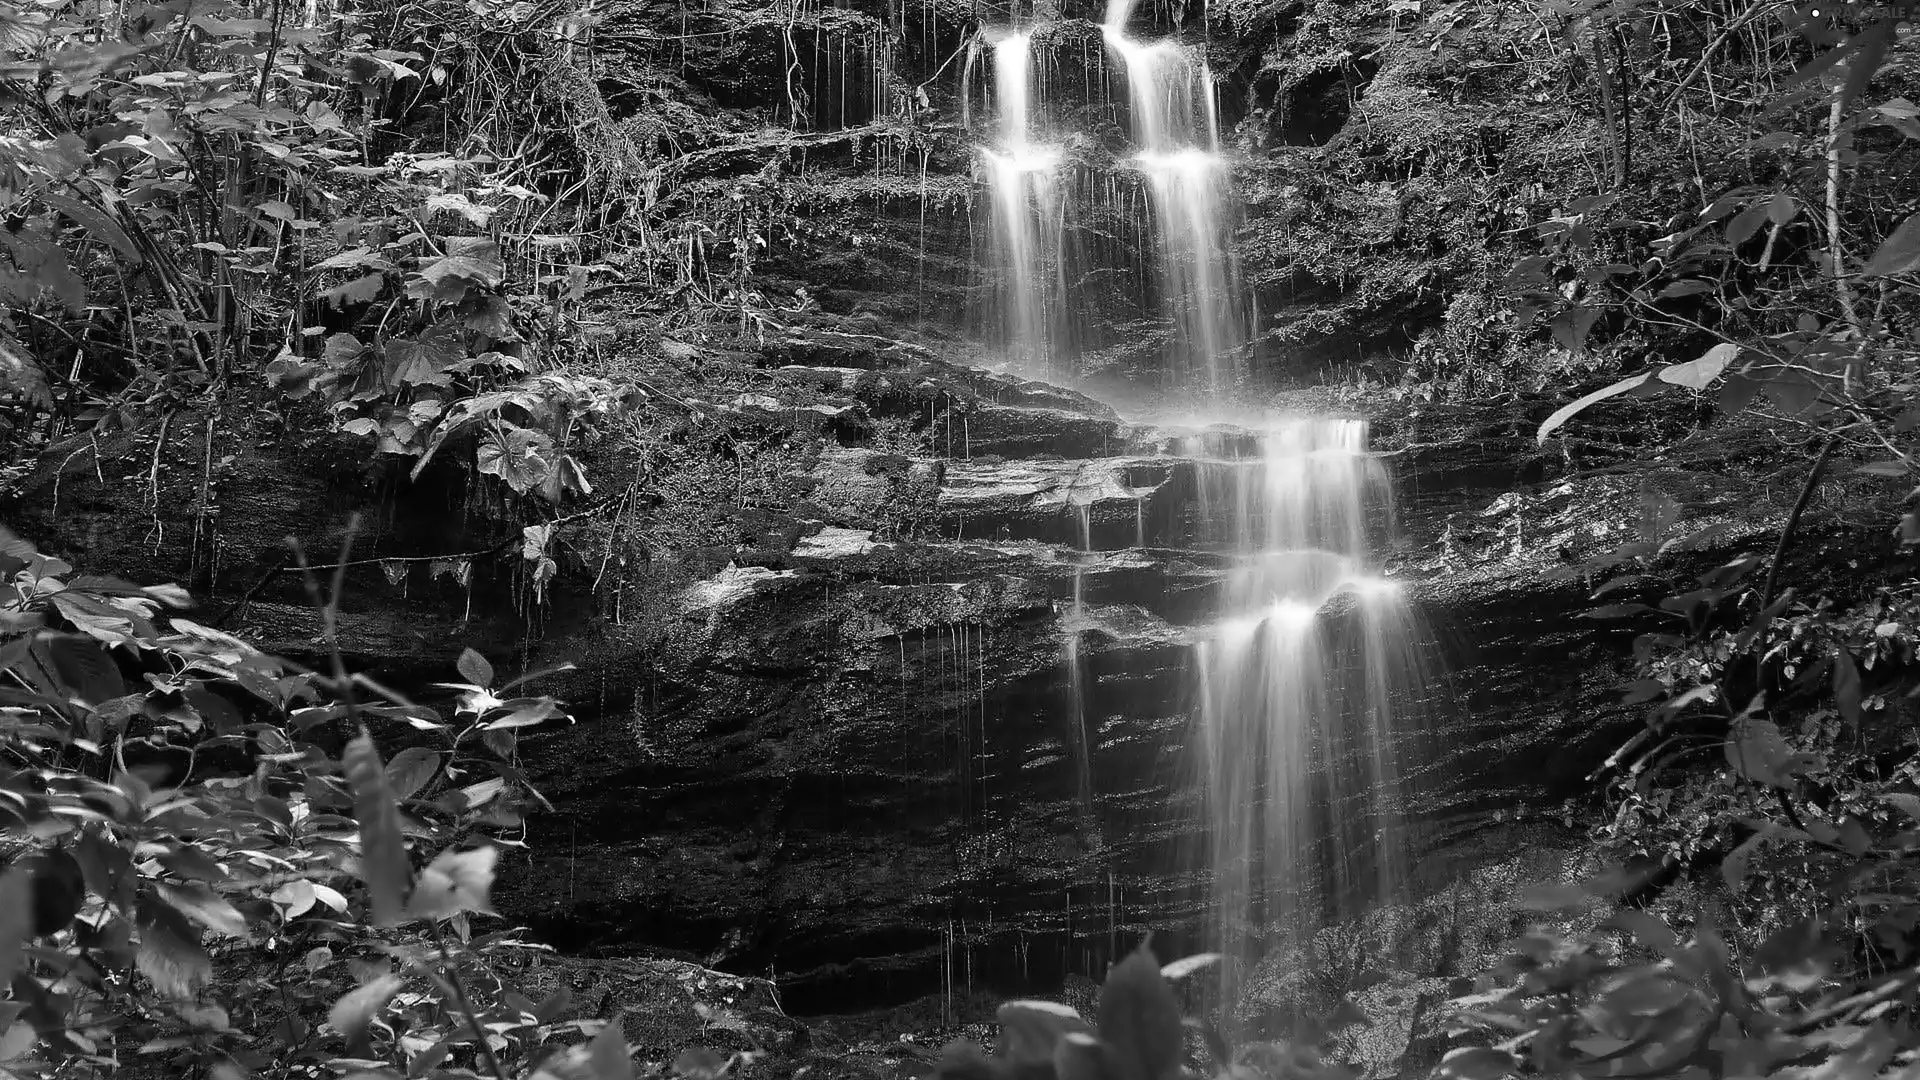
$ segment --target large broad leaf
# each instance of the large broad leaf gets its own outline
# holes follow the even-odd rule
[[[441,386],[449,385],[452,379],[444,372],[447,367],[465,358],[466,354],[460,330],[454,324],[443,322],[431,326],[417,336],[390,339],[384,346],[387,380],[391,385],[406,386],[430,385]]]
[[[127,693],[126,684],[117,666],[106,649],[97,641],[78,635],[46,635],[34,641],[33,652],[44,670],[53,673],[58,683],[47,688],[64,697],[91,705],[115,699]]]
[[[523,494],[537,487],[546,480],[551,469],[552,440],[543,433],[514,425],[501,423],[488,430],[476,452],[476,464],[480,473],[498,476],[517,492]]]
[[[79,225],[93,238],[107,245],[123,258],[136,266],[144,261],[141,251],[124,229],[112,215],[78,199],[55,194],[42,195],[43,200]]]
[[[448,237],[447,254],[421,266],[417,283],[408,290],[415,298],[455,302],[465,295],[469,287],[493,287],[499,285],[504,276],[505,269],[498,245],[484,237]]]
[[[396,800],[403,801],[414,796],[428,784],[439,770],[441,756],[438,752],[422,747],[410,747],[400,752],[386,766],[388,782]]]
[[[1650,378],[1651,374],[1642,374],[1622,380],[1602,389],[1586,395],[1556,411],[1543,422],[1537,433],[1537,443],[1543,446],[1547,437],[1578,413],[1599,402],[1637,389]]]
[[[1914,214],[1904,221],[1882,242],[1863,270],[1869,276],[1892,276],[1905,273],[1920,266],[1920,214]]]
[[[364,727],[343,751],[343,767],[353,795],[361,842],[360,875],[369,888],[371,922],[377,926],[392,926],[402,921],[410,874],[396,801],[387,781],[385,770],[371,736]]]
[[[636,1074],[620,1022],[616,1019],[601,1030],[589,1044],[587,1056],[587,1068],[592,1080],[633,1080]]]
[[[1782,788],[1792,787],[1795,777],[1821,767],[1821,759],[1817,756],[1796,751],[1787,741],[1774,723],[1765,719],[1741,718],[1735,722],[1733,730],[1725,744],[1726,760],[1741,776],[1756,782]]]
[[[1554,319],[1550,327],[1553,336],[1558,343],[1569,352],[1577,354],[1585,352],[1588,334],[1600,313],[1597,309],[1581,307],[1563,313]]]
[[[218,933],[241,938],[248,937],[246,920],[234,906],[201,881],[181,886],[160,883],[156,887],[160,896],[171,906],[194,921]]]
[[[1101,990],[1099,1005],[1099,1039],[1110,1048],[1124,1080],[1161,1080],[1177,1072],[1183,1054],[1184,1032],[1179,1009],[1169,984],[1161,977],[1159,965],[1144,945],[1112,968]]]
[[[136,922],[140,938],[135,965],[165,997],[188,998],[209,981],[212,973],[211,961],[201,944],[197,933],[181,914],[172,908],[148,897],[142,897],[138,907]]]

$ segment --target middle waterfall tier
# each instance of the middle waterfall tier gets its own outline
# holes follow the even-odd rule
[[[1203,462],[1199,514],[1215,548],[1230,558],[1219,623],[1196,651],[1198,751],[1206,800],[1215,937],[1230,949],[1276,935],[1294,941],[1315,926],[1352,915],[1367,903],[1394,895],[1403,879],[1399,773],[1394,754],[1394,703],[1418,682],[1417,640],[1411,611],[1393,583],[1368,569],[1369,537],[1391,525],[1391,499],[1385,467],[1367,450],[1367,424],[1356,419],[1298,418],[1271,425],[1260,437],[1257,455],[1236,460],[1195,448]]]

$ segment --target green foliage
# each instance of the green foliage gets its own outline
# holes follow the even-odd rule
[[[523,729],[566,719],[552,698],[513,692],[537,673],[504,683],[476,652],[463,655],[450,711],[413,702],[360,675],[305,671],[177,614],[189,601],[179,590],[82,577],[8,533],[0,533],[0,738],[5,739],[0,794],[9,864],[0,883],[0,969],[12,978],[0,1012],[0,1068],[17,1075],[74,1073],[154,1062],[168,1071],[233,1080],[346,1071],[360,1077],[580,1076],[624,1080],[636,1074],[617,1023],[564,1020],[566,992],[535,1003],[515,992],[502,963],[531,947],[510,931],[480,932],[497,859],[540,799],[518,767],[516,739]],[[401,748],[384,761],[378,743]]]

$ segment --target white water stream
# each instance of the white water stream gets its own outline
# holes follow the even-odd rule
[[[1391,500],[1384,466],[1369,451],[1365,421],[1306,416],[1203,431],[1186,439],[1181,455],[1192,468],[1197,496],[1190,514],[1192,545],[1225,567],[1215,622],[1195,649],[1191,747],[1206,789],[1213,935],[1228,948],[1299,936],[1395,891],[1401,876],[1392,701],[1414,675],[1410,613],[1396,588],[1370,568],[1370,543],[1391,528]],[[1130,150],[1114,155],[1111,169],[1136,175],[1151,208],[1148,275],[1168,333],[1168,372],[1220,416],[1241,379],[1248,321],[1229,242],[1236,211],[1210,70],[1192,49],[1175,39],[1133,37],[1134,0],[1111,0],[1099,35],[1125,82]],[[995,313],[1011,366],[1037,377],[1068,377],[1062,313],[1091,298],[1068,295],[1062,268],[1067,142],[1040,142],[1048,107],[1037,92],[1047,26],[988,29],[996,126],[977,148],[992,208]],[[1078,795],[1086,805],[1098,780],[1088,766],[1098,747],[1098,718],[1087,716],[1088,678],[1081,637],[1088,623],[1082,576],[1093,546],[1087,505],[1076,505],[1078,549],[1071,614],[1063,621]],[[1137,544],[1147,545],[1143,500],[1137,509]]]

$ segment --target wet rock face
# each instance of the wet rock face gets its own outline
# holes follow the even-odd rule
[[[970,371],[905,350],[823,368],[817,378],[866,416],[929,416],[918,451],[837,445],[811,458],[794,507],[719,571],[643,615],[664,637],[561,597],[531,636],[483,559],[465,587],[416,563],[396,582],[376,567],[354,576],[342,625],[352,661],[403,688],[446,678],[462,644],[535,663],[570,659],[581,669],[556,690],[574,704],[579,724],[528,737],[523,753],[555,812],[531,819],[527,847],[503,855],[499,908],[563,949],[607,955],[666,955],[778,980],[790,1012],[842,1012],[951,991],[1040,992],[1103,968],[1150,929],[1168,956],[1202,946],[1201,814],[1190,755],[1194,646],[1222,606],[1223,560],[1194,542],[1202,467],[1178,439],[1066,390]],[[1615,703],[1631,633],[1580,619],[1586,588],[1545,572],[1626,537],[1655,486],[1729,524],[1726,543],[1760,535],[1781,509],[1756,490],[1707,491],[1698,478],[1730,472],[1708,461],[1667,473],[1617,471],[1563,482],[1563,465],[1531,444],[1545,401],[1505,407],[1381,411],[1373,438],[1393,477],[1396,521],[1375,521],[1377,562],[1400,581],[1431,629],[1423,700],[1396,702],[1397,713],[1424,718],[1399,734],[1416,892],[1441,890],[1530,822],[1589,790],[1585,778],[1635,717]],[[360,551],[386,559],[490,548],[505,538],[458,486],[397,489],[357,458],[285,424],[217,428],[210,503],[199,501],[200,442],[161,446],[163,488],[130,518],[155,452],[151,437],[101,441],[100,458],[52,466],[10,518],[22,532],[89,571],[196,582],[210,620],[294,655],[314,650],[318,625],[279,541],[296,533],[314,555],[333,547],[347,511],[365,512]],[[1628,407],[1583,432],[1633,449],[1671,420]],[[1050,444],[1035,425],[994,427],[991,406],[1063,414]],[[1820,506],[1806,524],[1808,560],[1847,546],[1834,525]],[[1218,455],[1247,435],[1221,429],[1202,440]],[[1077,668],[1066,663],[1068,623],[1078,628]]]
[[[570,698],[585,705],[579,726],[526,744],[536,780],[560,812],[532,823],[528,850],[504,861],[501,908],[567,950],[664,952],[743,972],[773,972],[794,1012],[850,1011],[950,991],[1036,992],[1093,972],[1152,929],[1168,955],[1203,945],[1203,833],[1190,753],[1194,649],[1222,604],[1223,560],[1193,544],[1198,465],[1175,438],[1084,404],[1051,443],[998,459],[957,445],[951,458],[840,448],[822,454],[790,549],[743,551],[733,567],[685,592],[663,651],[648,651],[604,625],[546,647],[583,665]],[[1494,506],[1532,467],[1527,417],[1484,413],[1383,419],[1376,441],[1395,478],[1397,533],[1382,512],[1379,553],[1428,624],[1427,677],[1396,711],[1422,719],[1397,735],[1412,833],[1413,889],[1443,888],[1515,826],[1587,791],[1585,778],[1633,716],[1615,704],[1629,635],[1572,618],[1587,596],[1577,582],[1541,582],[1540,570],[1564,557],[1506,536],[1510,513]],[[1037,393],[977,375],[923,372],[944,407],[929,426],[941,451],[948,422],[981,416],[980,401]],[[888,525],[903,500],[918,501],[917,528],[905,534]],[[1608,515],[1586,509],[1558,526],[1571,536]],[[1068,623],[1079,627],[1078,677],[1066,657]],[[1222,453],[1241,435],[1220,431],[1208,445]]]

